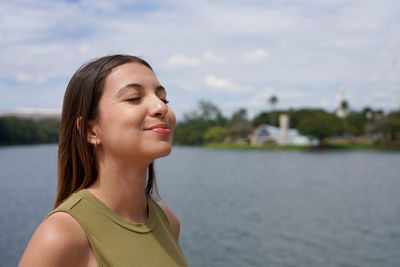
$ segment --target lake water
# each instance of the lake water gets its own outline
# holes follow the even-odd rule
[[[191,266],[329,266],[342,267],[389,266],[400,267],[400,153],[378,152],[331,152],[231,151],[176,147],[170,156],[156,161],[156,168],[160,193],[167,204],[179,216],[181,223],[181,234],[180,243]],[[0,148],[0,266],[16,266],[33,231],[49,211],[54,200],[56,188],[56,145],[6,147]]]

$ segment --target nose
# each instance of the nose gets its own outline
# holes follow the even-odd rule
[[[163,118],[166,114],[168,110],[166,103],[165,103],[157,96],[153,96],[150,104],[149,111],[150,115],[154,117]]]

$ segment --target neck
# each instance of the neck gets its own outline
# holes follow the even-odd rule
[[[87,190],[99,199],[114,212],[126,220],[138,223],[144,223],[147,219],[147,203],[145,193],[145,188],[148,164],[132,164],[121,166],[116,162],[103,162],[99,162],[99,174],[96,180]]]

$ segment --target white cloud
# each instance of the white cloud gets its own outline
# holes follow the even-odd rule
[[[199,65],[200,61],[198,58],[194,58],[188,57],[184,55],[180,54],[175,54],[171,56],[166,60],[166,64],[170,66],[179,67],[193,67]]]
[[[141,56],[150,61],[163,83],[187,85],[183,87],[196,92],[196,96],[206,98],[210,91],[234,93],[225,95],[227,100],[216,100],[216,104],[223,106],[225,102],[239,96],[244,91],[257,97],[256,89],[269,85],[285,90],[276,92],[282,105],[292,106],[336,103],[329,99],[341,84],[352,89],[354,94],[348,95],[351,106],[392,107],[390,92],[385,98],[374,94],[366,94],[365,90],[374,90],[391,87],[390,73],[392,59],[399,60],[400,26],[396,12],[400,7],[400,2],[393,0],[376,1],[336,0],[323,1],[313,0],[285,1],[252,1],[251,4],[238,1],[194,1],[168,0],[160,2],[150,2],[147,7],[129,0],[107,1],[84,0],[72,3],[67,1],[38,0],[34,1],[0,1],[0,12],[2,22],[0,26],[0,55],[2,59],[0,81],[4,98],[0,98],[0,105],[10,109],[15,104],[7,94],[18,97],[31,90],[32,85],[42,83],[62,91],[74,71],[88,59],[112,53],[126,53]],[[25,100],[28,107],[43,104],[20,97]],[[35,93],[44,95],[43,86],[37,86]],[[317,103],[326,93],[330,93],[326,101]],[[312,88],[312,92],[305,91],[303,96],[298,92],[305,88]],[[61,97],[47,101],[53,103],[62,101]],[[263,99],[253,105],[265,105]],[[176,102],[187,101],[177,96]],[[18,84],[18,89],[13,88],[16,80]],[[231,102],[240,105],[235,99]]]
[[[27,82],[29,79],[26,74],[22,73],[17,73],[15,77],[16,80],[22,82]]]
[[[208,50],[204,52],[203,56],[203,60],[206,62],[215,63],[219,64],[224,62],[225,60],[226,59],[222,56],[214,54],[211,50]]]
[[[86,44],[88,43],[84,43],[78,46],[78,52],[83,55],[88,54],[91,50],[92,49],[94,48],[90,46],[92,45]]]
[[[205,77],[205,81],[206,85],[217,88],[222,89],[228,89],[228,88],[233,86],[232,82],[230,80],[222,78],[218,78],[212,75],[209,75]]]
[[[256,50],[246,51],[242,57],[242,61],[246,63],[251,63],[260,62],[264,60],[268,57],[268,53],[266,50],[260,49],[254,49]]]
[[[171,56],[167,58],[166,63],[168,66],[179,67],[194,67],[199,65],[203,63],[214,63],[219,64],[224,62],[225,58],[221,56],[217,55],[210,50],[206,50],[203,54],[202,56],[196,57],[191,57],[181,54],[174,54]]]
[[[207,75],[204,80],[205,84],[210,87],[213,88],[217,89],[219,91],[229,92],[232,93],[236,93],[249,91],[249,88],[243,87],[240,86],[234,83],[230,80],[225,78],[219,78],[213,75]]]
[[[15,80],[19,82],[26,83],[44,84],[47,80],[46,76],[42,74],[34,75],[29,74],[25,73],[17,73],[15,76]]]

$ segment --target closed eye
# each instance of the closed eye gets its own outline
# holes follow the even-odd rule
[[[125,100],[128,102],[137,102],[141,100],[143,98],[139,97],[135,97],[137,98],[132,98]]]
[[[135,97],[137,98],[131,98],[125,100],[128,102],[138,102],[142,100],[142,97]],[[160,99],[163,103],[167,104],[170,102],[166,99],[160,98]]]

